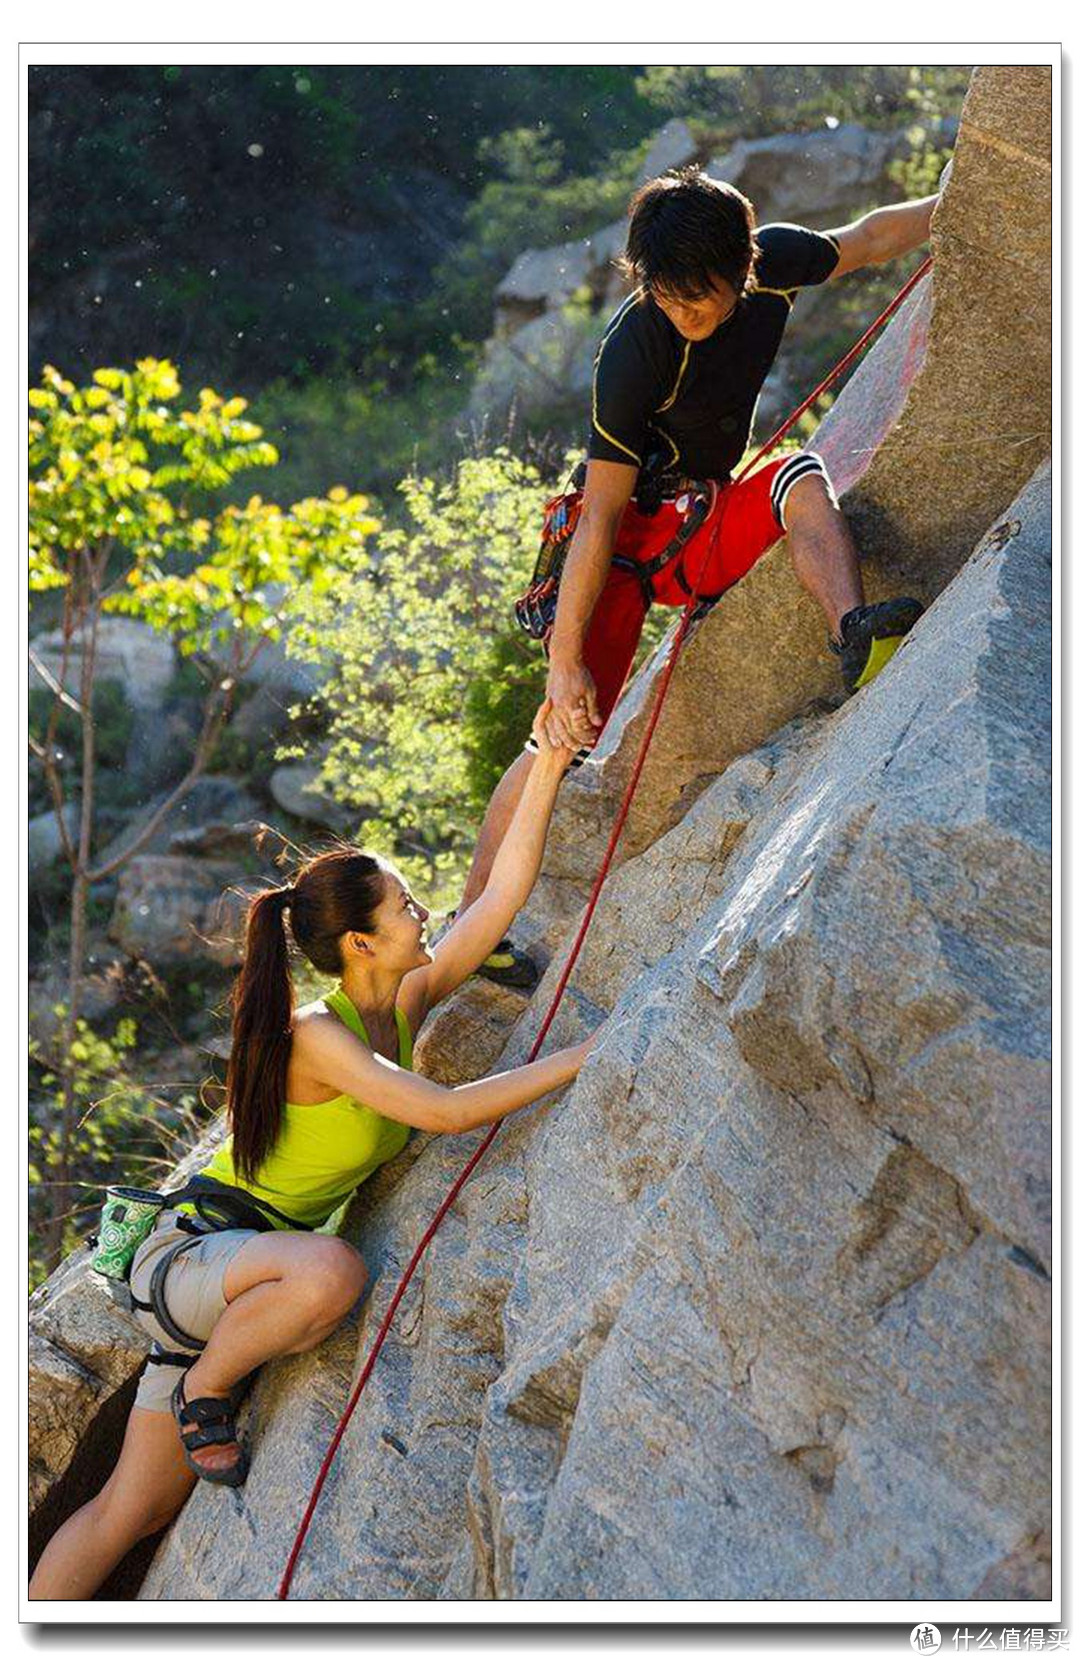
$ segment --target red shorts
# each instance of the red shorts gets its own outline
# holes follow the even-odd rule
[[[798,452],[769,463],[742,481],[722,487],[716,514],[722,517],[715,545],[709,554],[716,522],[712,515],[679,556],[673,557],[652,579],[653,599],[662,606],[683,607],[690,593],[679,581],[680,560],[684,580],[691,590],[700,574],[699,594],[713,599],[736,583],[785,532],[783,513],[787,495],[797,481],[813,473],[823,478],[833,495],[825,465],[814,452]],[[637,573],[613,564],[596,605],[584,643],[583,660],[595,683],[601,718],[604,725],[617,703],[634,658],[649,605]],[[615,544],[616,555],[643,563],[665,547],[683,522],[678,500],[663,503],[654,515],[642,515],[632,499],[624,514]],[[592,748],[583,748],[574,763],[580,763]],[[537,750],[530,738],[526,750]]]

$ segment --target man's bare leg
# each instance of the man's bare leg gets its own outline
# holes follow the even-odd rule
[[[497,853],[515,812],[532,766],[533,754],[523,751],[507,769],[489,801],[458,911],[459,915],[475,902],[484,889]]]
[[[841,617],[851,609],[862,606],[865,600],[855,545],[845,518],[833,501],[828,487],[820,475],[810,475],[798,481],[791,489],[785,502],[784,513],[793,568],[803,586],[823,609],[831,635],[838,637]]]

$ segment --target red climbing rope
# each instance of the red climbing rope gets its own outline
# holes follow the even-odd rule
[[[694,590],[684,608],[667,659],[651,715],[600,866],[575,939],[552,1000],[526,1061],[534,1062],[550,1028],[586,936],[626,820],[697,601],[698,588],[719,535],[723,517],[724,499],[714,486],[708,519],[720,508]],[[369,1354],[325,1455],[297,1533],[278,1591],[278,1600],[288,1600],[293,1574],[328,1473],[402,1298],[427,1247],[466,1182],[502,1127],[501,1121],[494,1123],[451,1187],[425,1231],[393,1295]],[[838,379],[873,335],[889,319],[932,266],[928,257],[851,349],[734,477],[738,482],[779,443],[803,413]]]

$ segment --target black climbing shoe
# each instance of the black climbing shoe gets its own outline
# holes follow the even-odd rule
[[[527,955],[514,947],[509,938],[503,938],[474,973],[502,986],[529,992],[537,986],[540,974],[535,962]],[[446,922],[439,935],[443,935],[456,918],[456,910],[447,915]]]
[[[853,693],[873,680],[889,661],[924,610],[915,598],[901,597],[855,608],[847,612],[840,621],[840,637],[829,641],[830,649],[840,658],[843,681],[849,693]]]
[[[496,947],[477,970],[477,974],[503,986],[528,992],[535,988],[539,980],[539,971],[534,961],[527,955],[514,947],[510,940],[504,938]]]

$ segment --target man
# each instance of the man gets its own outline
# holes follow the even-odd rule
[[[821,459],[811,452],[788,453],[724,493],[720,536],[710,555],[704,536],[644,584],[633,567],[648,555],[649,510],[658,498],[675,499],[685,479],[728,482],[748,443],[757,397],[775,358],[798,290],[907,253],[926,242],[937,196],[880,209],[841,229],[822,233],[783,223],[755,229],[754,208],[738,190],[691,167],[648,182],[633,198],[623,270],[636,286],[604,331],[594,363],[592,422],[581,510],[563,571],[549,653],[547,734],[553,744],[576,748],[579,765],[597,741],[629,672],[650,600],[680,607],[699,574],[701,595],[715,600],[785,534],[797,577],[822,608],[846,686],[853,692],[877,675],[922,610],[918,602],[904,597],[866,607],[856,550]],[[468,908],[480,893],[529,773],[535,745],[531,740],[498,784],[486,813],[460,909]],[[529,988],[537,975],[529,959],[504,941],[481,971],[495,981]]]

